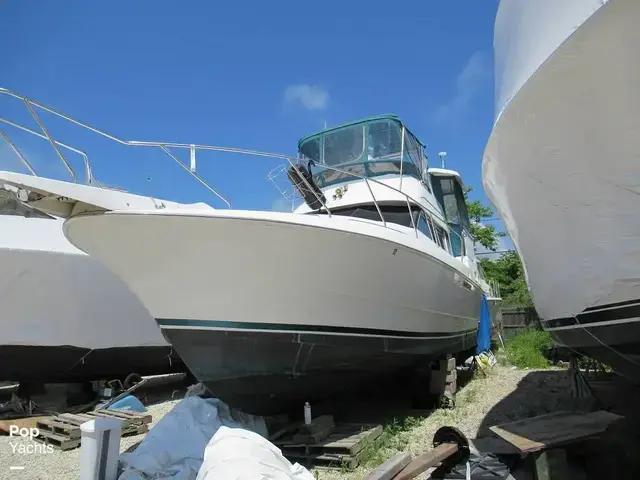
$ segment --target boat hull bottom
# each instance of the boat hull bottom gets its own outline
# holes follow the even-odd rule
[[[131,373],[137,373],[141,375],[150,375],[187,372],[186,367],[172,346],[145,346],[119,347],[100,349],[91,349],[69,346],[42,346],[0,345],[0,380],[36,383],[84,382],[93,380],[122,378]]]
[[[623,323],[587,327],[574,326],[570,328],[549,330],[555,342],[560,346],[564,346],[597,360],[609,366],[618,374],[637,384],[640,384],[640,319]]]
[[[307,401],[312,402],[328,398],[337,393],[350,391],[378,379],[382,381],[402,371],[427,360],[441,358],[448,353],[456,354],[473,348],[476,343],[476,331],[430,338],[405,338],[309,333],[244,332],[240,331],[193,329],[164,329],[164,335],[176,349],[193,375],[204,384],[210,394],[237,409],[251,414],[268,415],[299,409]]]

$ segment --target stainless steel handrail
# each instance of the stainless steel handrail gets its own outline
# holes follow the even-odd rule
[[[0,88],[0,95],[7,95],[22,100],[31,114],[42,130],[43,134],[37,132],[9,120],[0,117],[3,122],[44,139],[49,140],[57,154],[76,182],[76,174],[59,147],[66,148],[83,156],[87,173],[87,179],[89,183],[97,183],[92,175],[91,167],[88,155],[84,151],[76,149],[56,140],[51,134],[38,115],[34,107],[38,108],[111,140],[126,146],[149,147],[159,148],[216,196],[224,202],[230,209],[232,203],[196,173],[196,150],[243,154],[285,160],[294,168],[300,159],[286,155],[232,147],[195,144],[125,140],[78,120],[55,109],[17,93],[4,88]],[[372,182],[383,186],[404,196],[408,209],[411,215],[411,201],[417,206],[422,205],[418,201],[401,190],[377,180],[363,176],[332,166],[321,164],[325,168],[357,178],[364,181],[370,193],[376,209],[385,228],[387,224],[379,204],[371,187]],[[186,165],[180,158],[170,151],[170,148],[183,149],[188,149],[190,152],[191,166]],[[302,176],[302,180],[331,217],[331,211],[324,200],[315,191],[310,183]],[[16,146],[14,150],[30,171],[37,176],[33,168]],[[417,224],[411,216],[414,233],[418,236]],[[449,234],[454,233],[459,237],[464,246],[464,239],[454,231],[448,228]],[[3,131],[3,136],[13,148],[14,144]],[[429,212],[434,216],[447,224],[446,220],[435,214],[435,212]]]

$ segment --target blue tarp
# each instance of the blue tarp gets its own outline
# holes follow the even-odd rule
[[[483,294],[479,324],[477,336],[477,349],[476,354],[489,351],[491,347],[491,330],[492,324],[490,310],[486,295]]]

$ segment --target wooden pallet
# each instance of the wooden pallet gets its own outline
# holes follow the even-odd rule
[[[383,428],[379,425],[351,423],[336,425],[333,433],[324,440],[314,444],[294,444],[291,437],[274,442],[281,450],[283,455],[292,461],[304,463],[308,466],[318,466],[354,469],[359,465],[360,455],[365,446],[376,440],[382,434]]]
[[[38,421],[36,425],[39,431],[34,440],[47,444],[64,451],[76,448],[80,445],[81,432],[80,425],[98,418],[111,418],[123,420],[121,436],[135,435],[147,432],[152,419],[152,415],[125,410],[116,409],[88,411],[81,414],[62,413],[56,416]]]

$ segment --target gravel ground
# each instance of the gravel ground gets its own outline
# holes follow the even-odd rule
[[[458,427],[469,439],[488,435],[488,427],[513,420],[556,411],[562,408],[571,408],[573,401],[570,397],[571,390],[569,376],[565,370],[523,370],[497,365],[483,378],[478,376],[457,392],[456,409],[440,409],[421,419],[417,419],[413,427],[401,433],[386,446],[375,452],[375,456],[366,465],[352,472],[344,472],[335,470],[317,469],[320,480],[350,480],[362,479],[366,473],[399,451],[409,451],[415,456],[431,449],[433,436],[438,428],[448,425]]]
[[[404,431],[390,444],[375,453],[375,458],[370,459],[366,468],[361,468],[353,472],[318,470],[319,477],[324,480],[342,479],[360,479],[377,462],[382,462],[400,449],[409,450],[415,455],[429,450],[434,432],[442,425],[455,425],[470,438],[481,436],[482,431],[492,425],[514,419],[556,410],[569,400],[570,389],[567,373],[560,370],[538,371],[524,371],[496,365],[485,378],[476,378],[461,389],[457,396],[457,407],[451,410],[438,410],[427,417],[418,419],[411,429]],[[34,442],[2,436],[0,442],[0,478],[39,480],[63,480],[79,478],[80,449],[63,452],[58,451],[26,454],[17,453],[18,445],[31,446]],[[152,427],[180,401],[171,399],[148,407],[153,417]],[[142,440],[144,435],[122,438],[121,453]],[[20,471],[8,471],[11,465],[26,467]]]
[[[42,448],[37,442],[26,439],[19,439],[14,437],[0,436],[0,478],[9,478],[19,480],[70,480],[79,478],[80,448],[63,452],[55,449],[52,453],[40,450],[35,453],[18,453],[20,446],[39,445],[35,448]],[[151,428],[180,401],[178,400],[171,400],[147,407],[149,412],[153,417]],[[121,438],[121,453],[139,442],[144,438],[144,434]],[[9,466],[25,466],[24,470],[18,471],[10,471]]]

